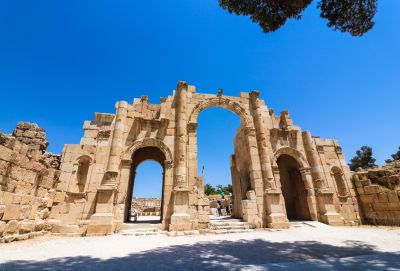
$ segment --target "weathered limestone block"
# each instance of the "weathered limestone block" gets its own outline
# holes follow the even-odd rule
[[[378,185],[368,185],[370,186],[365,186],[364,189],[365,194],[375,194],[379,192],[379,190],[380,190]]]
[[[8,222],[5,228],[3,235],[10,235],[15,234],[19,232],[19,222],[16,220],[12,220]]]
[[[21,205],[21,214],[20,219],[29,219],[30,214],[32,209],[32,205]]]
[[[0,221],[0,238],[2,236],[6,228],[6,225],[7,223],[3,221]]]
[[[28,233],[34,231],[35,225],[33,221],[29,220],[25,220],[20,222],[19,223],[19,233],[21,234]]]
[[[378,196],[378,198],[379,202],[383,203],[387,203],[389,202],[387,192],[381,192],[377,194]]]
[[[13,194],[9,192],[4,192],[2,196],[1,198],[0,196],[0,204],[11,204],[13,201]]]
[[[12,161],[15,155],[12,149],[7,148],[1,145],[0,146],[0,160],[3,160],[8,166],[8,161]],[[0,174],[4,174],[7,172],[4,172],[4,165],[3,168],[3,172],[0,172]]]
[[[371,203],[377,202],[378,201],[377,196],[376,194],[371,194],[369,195],[360,195],[360,197],[359,197],[361,202],[366,204]]]
[[[4,214],[4,213],[6,206],[4,205],[0,205],[0,220],[1,220]]]
[[[35,219],[38,214],[38,204],[32,204],[30,210],[29,214],[27,218],[31,220]]]
[[[81,233],[78,225],[53,225],[52,230],[52,232],[60,234],[77,234]]]
[[[400,215],[399,217],[400,205],[399,196],[400,192],[399,188],[400,180],[398,180],[397,176],[400,170],[396,162],[377,168],[370,169],[363,171],[358,171],[354,173],[353,178],[355,185],[359,182],[364,186],[364,190],[368,195],[359,194],[359,202],[363,210],[365,223],[385,225],[400,225]]]
[[[388,194],[388,199],[390,203],[399,203],[399,199],[398,192],[400,192],[400,191],[389,191]]]
[[[21,206],[18,204],[8,204],[6,206],[2,220],[8,221],[11,220],[16,220],[20,219],[21,215]]]
[[[39,231],[46,230],[44,229],[50,228],[49,223],[47,221],[40,219],[35,219],[34,224],[34,231]]]
[[[252,200],[256,200],[256,195],[254,191],[252,190],[248,191],[247,190],[246,195],[247,199]]]

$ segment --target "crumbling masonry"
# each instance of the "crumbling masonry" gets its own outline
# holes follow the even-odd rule
[[[161,203],[162,226],[164,230],[179,231],[203,229],[209,226],[209,201],[204,195],[204,178],[198,175],[197,148],[197,117],[203,110],[215,106],[227,109],[238,115],[241,123],[234,140],[234,153],[231,157],[231,167],[233,191],[233,215],[258,227],[285,228],[289,226],[289,220],[316,220],[333,225],[357,225],[361,220],[354,186],[341,149],[337,141],[316,137],[294,125],[287,111],[283,111],[278,117],[259,97],[259,92],[241,93],[238,97],[224,96],[221,91],[217,94],[201,94],[184,82],[179,82],[172,96],[160,99],[160,104],[149,104],[146,96],[134,100],[132,105],[125,101],[116,102],[116,114],[95,113],[94,120],[84,122],[84,133],[80,144],[68,144],[64,147],[61,158],[44,152],[47,145],[43,131],[35,126],[27,128],[22,124],[14,131],[14,136],[2,136],[3,141],[0,145],[0,174],[1,178],[0,211],[0,232],[14,233],[19,231],[19,227],[30,221],[29,232],[39,225],[46,225],[56,233],[109,234],[120,230],[123,223],[128,220],[129,209],[132,204],[132,188],[134,184],[136,167],[143,161],[151,159],[160,163],[163,169],[163,187]]]

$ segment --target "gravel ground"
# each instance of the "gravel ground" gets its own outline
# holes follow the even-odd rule
[[[0,244],[0,270],[140,270],[321,270],[400,270],[400,229],[378,228],[370,228],[362,227],[358,228],[321,226],[316,228],[308,226],[279,231],[258,231],[247,233],[220,235],[201,235],[176,237],[158,236],[124,236],[120,234],[100,237],[46,237],[7,244]]]

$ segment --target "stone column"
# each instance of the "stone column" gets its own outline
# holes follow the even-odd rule
[[[268,149],[269,139],[267,135],[267,129],[263,119],[263,113],[262,106],[261,102],[259,98],[259,91],[252,91],[250,94],[251,105],[253,110],[253,115],[254,123],[256,131],[256,135],[258,146],[261,165],[261,170],[263,178],[264,185],[268,188],[275,188],[274,180],[270,158]]]
[[[174,184],[174,211],[171,218],[170,230],[191,230],[191,225],[188,211],[189,207],[189,189],[187,171],[187,140],[188,136],[187,127],[187,103],[187,96],[188,86],[186,82],[179,82],[176,91],[175,118],[176,122],[175,141],[175,161]]]
[[[317,204],[318,218],[319,221],[332,225],[342,225],[343,223],[340,217],[335,208],[333,199],[334,193],[328,187],[322,169],[319,157],[318,150],[317,150],[313,139],[309,131],[302,132],[302,135],[305,149],[309,163],[311,167],[311,174],[315,191]]]
[[[253,113],[253,118],[256,132],[257,144],[259,153],[261,168],[264,190],[263,211],[262,209],[263,224],[268,227],[279,228],[288,228],[288,221],[285,212],[283,201],[283,197],[281,192],[274,181],[274,176],[271,163],[268,145],[270,144],[269,139],[268,130],[264,121],[263,110],[263,105],[259,98],[259,91],[252,91],[250,94],[250,100]]]
[[[87,235],[104,234],[109,234],[115,231],[116,228],[120,226],[123,220],[114,220],[115,205],[117,189],[118,184],[117,179],[121,162],[121,155],[123,151],[123,139],[124,133],[127,129],[127,124],[126,124],[128,104],[126,101],[121,101],[116,104],[117,113],[116,111],[115,123],[111,139],[110,154],[106,169],[101,185],[97,191],[96,213],[92,215],[87,231]]]
[[[123,149],[123,136],[127,129],[127,123],[126,123],[128,107],[128,103],[125,101],[119,101],[116,105],[117,113],[116,111],[115,123],[112,135],[110,151],[109,159],[107,164],[106,173],[102,183],[102,185],[109,185],[116,186],[117,182],[116,178],[118,174],[121,161],[121,156]]]
[[[306,192],[307,205],[310,213],[310,219],[314,221],[317,220],[316,200],[314,191],[313,186],[312,177],[310,173],[310,169],[308,168],[302,168],[304,169],[300,169],[301,176],[303,181]]]
[[[241,202],[241,212],[244,221],[254,224],[258,228],[262,227],[263,193],[263,183],[261,170],[261,166],[257,144],[256,133],[255,128],[247,127],[243,128],[245,147],[247,151],[245,154],[248,161],[248,171],[242,169],[247,173],[250,180],[250,186],[245,185],[240,187],[244,190],[242,190],[241,197],[245,194],[246,198],[240,198]]]
[[[313,140],[310,132],[305,130],[302,134],[304,145],[309,163],[311,167],[311,174],[315,183],[319,185],[316,186],[327,186],[325,185],[324,184],[324,178],[322,170],[319,161],[319,157]]]

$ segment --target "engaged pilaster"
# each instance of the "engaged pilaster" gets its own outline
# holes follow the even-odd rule
[[[175,143],[175,161],[174,184],[174,212],[171,218],[170,230],[174,231],[181,230],[191,230],[191,225],[189,215],[189,190],[187,172],[187,140],[188,136],[187,129],[187,119],[186,115],[187,105],[187,96],[188,86],[186,82],[179,82],[177,88],[176,95],[176,120]]]
[[[119,166],[121,162],[121,156],[123,149],[123,137],[124,133],[127,129],[126,118],[127,118],[128,104],[126,101],[119,101],[116,105],[116,110],[117,108],[115,123],[112,135],[112,139],[111,143],[109,160],[107,164],[106,173],[102,185],[116,185],[117,181],[116,179],[118,175],[119,170]]]
[[[252,109],[257,141],[261,166],[261,170],[264,187],[264,191],[263,198],[264,198],[262,214],[263,220],[263,225],[274,228],[288,228],[288,221],[286,216],[283,197],[274,180],[274,176],[270,158],[269,147],[268,149],[269,141],[269,134],[264,120],[262,104],[259,98],[259,91],[252,91],[250,94],[250,100]]]
[[[317,203],[318,216],[318,220],[331,225],[342,225],[343,223],[340,217],[335,208],[333,200],[334,194],[327,186],[323,173],[319,159],[319,155],[310,132],[306,131],[302,133],[305,150],[311,167],[311,174],[315,191]]]

